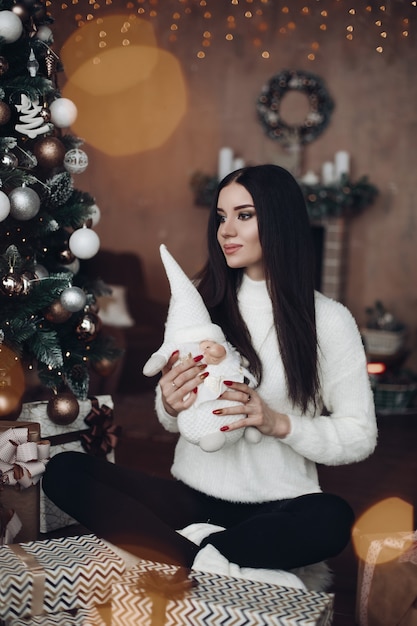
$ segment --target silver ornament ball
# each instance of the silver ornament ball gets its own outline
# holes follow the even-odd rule
[[[79,287],[73,286],[65,289],[60,296],[60,300],[63,307],[67,310],[73,312],[77,312],[84,308],[86,301],[86,295],[84,291]]]
[[[12,190],[9,195],[10,207],[10,215],[15,219],[21,221],[27,221],[36,216],[40,208],[40,199],[37,193],[33,189],[26,187],[19,187]]]

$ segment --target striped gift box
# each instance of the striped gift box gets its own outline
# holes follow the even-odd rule
[[[81,536],[5,545],[0,547],[0,617],[8,623],[17,618],[28,620],[32,624],[32,619],[43,614],[52,614],[75,609],[82,609],[95,604],[104,604],[110,600],[112,584],[119,581],[125,570],[125,561],[94,535]]]
[[[303,590],[202,572],[182,570],[178,567],[147,561],[141,561],[125,575],[121,581],[113,584],[112,597],[112,626],[173,626],[179,624],[183,626],[236,626],[242,624],[246,626],[273,626],[277,625],[294,626],[328,626],[332,623],[334,595],[323,592],[308,592]]]

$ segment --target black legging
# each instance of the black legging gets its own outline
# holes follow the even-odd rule
[[[91,532],[140,557],[190,567],[200,548],[175,531],[195,522],[207,522],[224,527],[224,531],[212,533],[201,545],[212,544],[230,561],[244,567],[283,569],[288,570],[324,560],[341,552],[348,542],[354,518],[352,509],[341,497],[331,494],[314,493],[291,499],[260,503],[233,503],[211,497],[192,489],[179,481],[151,476],[83,453],[65,452],[55,456],[49,461],[43,480],[43,488],[46,494],[57,506],[70,515]]]

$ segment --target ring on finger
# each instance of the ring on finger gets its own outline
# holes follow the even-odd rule
[[[251,399],[251,395],[249,394],[246,401],[246,405]]]
[[[177,388],[177,386],[175,382],[173,380],[172,383],[171,383],[174,388]]]

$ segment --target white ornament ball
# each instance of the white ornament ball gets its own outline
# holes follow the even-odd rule
[[[68,98],[58,98],[49,105],[49,109],[51,117],[51,121],[57,128],[68,128],[75,122],[78,113],[76,105]]]
[[[40,26],[39,26],[36,32],[36,38],[46,43],[50,42],[51,44],[53,41],[53,35],[52,31],[48,26],[44,25]]]
[[[12,11],[5,10],[0,12],[0,37],[4,38],[5,42],[8,44],[15,42],[19,39],[22,33],[23,29],[23,25],[21,19]]]
[[[253,427],[247,427],[244,432],[244,437],[246,441],[250,443],[255,444],[259,443],[262,437],[261,433],[257,428]]]
[[[10,215],[15,219],[21,221],[27,221],[35,217],[39,211],[41,202],[39,196],[33,189],[26,187],[19,187],[12,190],[9,195],[10,207]]]
[[[69,241],[69,247],[72,253],[79,259],[88,259],[93,257],[98,251],[100,247],[100,240],[96,232],[88,228],[80,228],[71,235]]]
[[[0,191],[0,222],[6,219],[8,216],[10,212],[10,201],[8,197],[4,192]]]
[[[99,222],[101,218],[101,212],[99,208],[96,204],[93,204],[90,208],[90,214],[89,216],[92,221],[92,226],[95,227]]]
[[[60,301],[63,307],[67,310],[71,312],[77,312],[84,308],[87,298],[85,292],[79,287],[74,286],[64,289],[60,297]]]
[[[64,167],[68,172],[72,174],[76,174],[84,172],[88,166],[88,155],[81,149],[76,148],[70,150],[66,152],[64,159]]]

